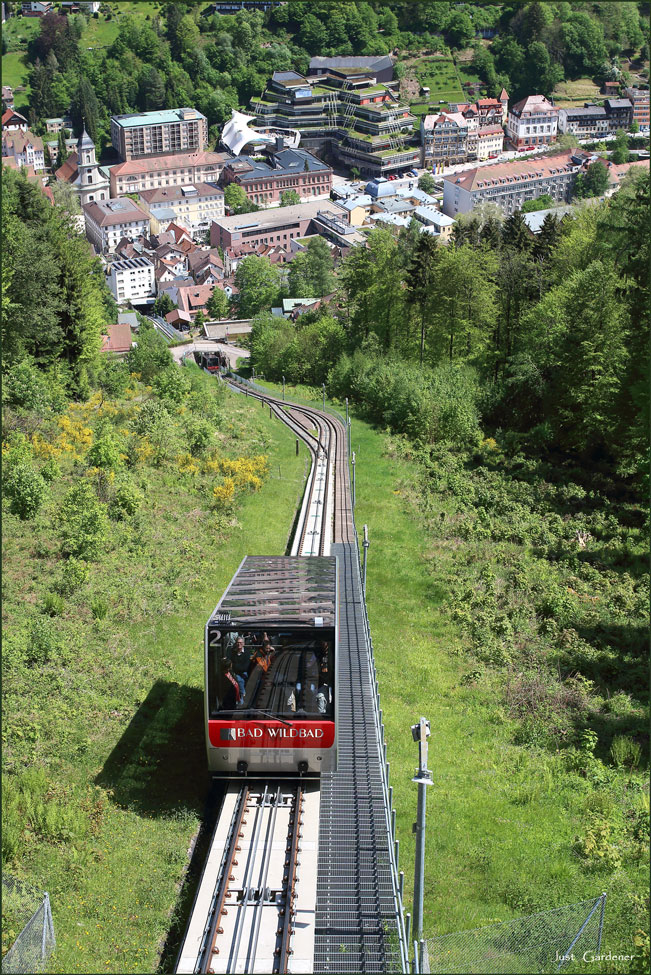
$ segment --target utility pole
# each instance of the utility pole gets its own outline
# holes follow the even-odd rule
[[[427,787],[433,785],[432,774],[427,768],[428,739],[430,735],[430,722],[421,716],[418,724],[411,726],[413,740],[419,744],[419,766],[412,781],[418,784],[418,796],[417,821],[413,826],[413,831],[416,835],[416,844],[413,913],[413,940],[422,942],[423,924],[426,816],[426,809]]]
[[[364,534],[363,541],[363,595],[366,596],[367,563],[367,551],[370,544],[368,537],[368,525],[364,524],[363,529]]]

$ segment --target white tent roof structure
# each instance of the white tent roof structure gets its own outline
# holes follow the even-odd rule
[[[273,144],[276,140],[271,136],[249,128],[249,123],[255,120],[255,116],[248,116],[233,109],[231,119],[225,126],[221,135],[221,143],[237,157],[246,145],[252,141],[263,142]]]

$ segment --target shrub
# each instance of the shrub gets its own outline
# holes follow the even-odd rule
[[[213,433],[211,426],[204,420],[192,420],[188,425],[186,431],[187,439],[191,454],[195,456],[203,453],[209,445],[212,439]]]
[[[29,666],[41,666],[56,657],[59,649],[59,643],[56,632],[50,620],[43,617],[37,617],[33,622],[30,629],[26,660]]]
[[[58,593],[47,593],[44,600],[44,613],[52,617],[62,615],[65,607],[65,600]]]
[[[77,589],[86,582],[89,574],[89,568],[86,562],[77,558],[71,557],[66,560],[63,567],[62,576],[57,587],[59,593],[65,596],[69,596]]]
[[[24,359],[11,367],[5,375],[2,386],[3,401],[9,405],[26,410],[42,412],[48,407],[49,401],[47,385],[42,374],[31,359]]]
[[[87,455],[88,466],[100,468],[104,470],[115,470],[120,461],[119,448],[110,433],[104,432],[96,439],[90,448]]]
[[[156,400],[152,399],[145,402],[140,409],[133,422],[133,429],[138,433],[142,435],[147,435],[161,423],[171,423],[171,417],[165,405]]]
[[[39,472],[29,463],[19,463],[10,468],[4,479],[3,486],[3,494],[10,500],[10,511],[22,520],[27,520],[33,518],[44,502],[47,491],[46,482]]]
[[[93,618],[97,621],[101,621],[106,618],[108,611],[108,603],[101,597],[96,597],[91,600],[91,611]]]
[[[628,766],[635,769],[639,763],[641,755],[641,746],[626,736],[617,735],[614,739],[611,746],[610,751],[611,758],[617,767]]]
[[[61,533],[64,553],[88,559],[96,558],[107,539],[107,531],[108,527],[105,507],[98,499],[91,485],[86,482],[81,482],[66,493],[61,510]]]
[[[111,517],[116,520],[121,520],[128,516],[134,515],[143,502],[143,495],[134,485],[128,482],[123,482],[117,488],[109,506],[109,512]]]
[[[163,399],[175,404],[180,404],[183,400],[190,390],[190,381],[186,373],[175,366],[162,370],[157,376],[153,382],[154,387],[158,393]]]
[[[54,458],[50,457],[40,469],[40,473],[43,479],[49,484],[61,476],[61,471],[59,466]]]

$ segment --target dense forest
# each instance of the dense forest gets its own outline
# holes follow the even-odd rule
[[[396,77],[404,75],[403,59],[414,53],[474,48],[473,67],[492,96],[505,86],[513,99],[535,90],[548,95],[558,81],[586,76],[602,80],[613,77],[627,80],[618,65],[623,52],[639,52],[642,60],[648,59],[648,4],[631,2],[519,3],[461,5],[444,2],[320,2],[282,4],[266,13],[240,11],[234,15],[209,15],[206,4],[168,2],[154,5],[155,12],[140,16],[118,12],[118,35],[108,46],[88,46],[83,40],[88,20],[82,12],[68,17],[54,11],[42,18],[39,33],[29,43],[30,122],[38,134],[45,118],[62,115],[71,106],[75,128],[86,117],[89,133],[98,144],[108,144],[110,114],[192,105],[207,116],[213,141],[235,106],[245,106],[253,95],[259,95],[273,70],[295,69],[306,72],[311,55],[397,54]],[[497,31],[489,47],[482,44],[478,31]],[[114,16],[106,5],[100,17]]]

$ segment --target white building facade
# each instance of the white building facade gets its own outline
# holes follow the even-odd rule
[[[544,95],[532,95],[514,104],[509,110],[507,121],[507,137],[514,147],[546,145],[556,141],[557,135],[559,109],[555,108]]]
[[[142,303],[154,298],[156,289],[155,282],[154,265],[146,257],[136,257],[130,259],[113,262],[109,269],[108,284],[116,300],[120,304],[127,302]]]
[[[85,204],[83,207],[87,239],[102,253],[112,252],[123,237],[133,240],[142,235],[150,236],[150,221],[148,217],[134,201],[129,198],[124,199],[113,199]]]

